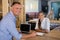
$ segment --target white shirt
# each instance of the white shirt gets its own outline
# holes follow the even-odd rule
[[[48,29],[46,30],[50,31],[50,20],[48,18],[44,18],[41,22],[41,28],[44,29]],[[38,21],[39,19],[36,20],[36,25],[35,29],[39,29],[38,26]]]

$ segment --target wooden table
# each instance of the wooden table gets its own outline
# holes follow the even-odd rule
[[[44,35],[45,36],[38,36],[31,38],[25,39],[28,40],[60,40],[60,29],[56,28],[57,29],[54,29],[50,32],[49,33]],[[17,29],[19,31],[20,31],[18,27]],[[28,35],[28,34],[27,33],[27,35]],[[15,40],[15,39],[14,38],[14,40]]]
[[[60,40],[60,30],[56,29],[58,30],[55,29],[53,30],[49,33],[44,35],[45,36],[37,36],[33,38],[29,38],[26,40]]]

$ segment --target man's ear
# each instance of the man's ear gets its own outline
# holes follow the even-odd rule
[[[9,8],[12,10],[12,7]]]
[[[10,7],[11,10],[13,10],[13,7]]]

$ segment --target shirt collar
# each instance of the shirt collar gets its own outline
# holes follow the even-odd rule
[[[12,11],[10,11],[11,16],[16,20],[16,18]]]

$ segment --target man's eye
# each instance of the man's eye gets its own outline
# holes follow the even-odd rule
[[[21,7],[20,10],[22,9]]]
[[[15,8],[18,9],[20,8]]]

